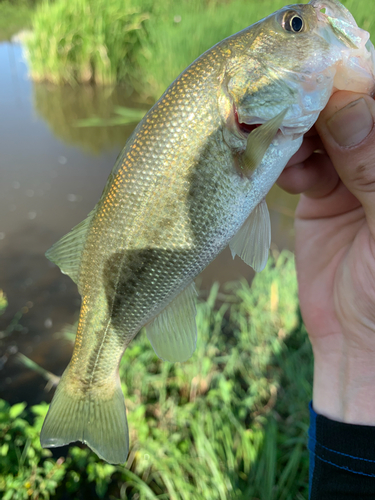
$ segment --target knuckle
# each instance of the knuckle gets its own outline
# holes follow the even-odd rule
[[[353,182],[358,189],[365,192],[370,192],[375,191],[375,165],[371,163],[360,163],[355,169],[353,180]]]

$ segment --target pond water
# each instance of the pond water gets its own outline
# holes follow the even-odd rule
[[[59,333],[68,324],[74,323],[78,316],[80,301],[76,285],[45,258],[44,253],[55,242],[85,217],[97,201],[118,154],[135,125],[127,126],[80,128],[76,126],[77,120],[97,116],[104,118],[110,117],[116,105],[146,108],[144,104],[130,101],[123,89],[95,89],[91,87],[55,87],[31,82],[20,44],[0,43],[0,286],[9,301],[8,309],[0,318],[0,370],[0,396],[13,403],[26,400],[31,404],[51,397],[45,391],[45,379],[20,363],[17,353],[22,353],[53,373],[60,375],[69,360],[72,347]],[[293,248],[293,214],[298,198],[287,195],[277,188],[273,188],[268,198],[272,225],[272,241],[280,248]],[[233,261],[227,248],[199,277],[198,282],[203,295],[215,281],[223,283],[244,277],[251,280],[253,273],[238,257]]]

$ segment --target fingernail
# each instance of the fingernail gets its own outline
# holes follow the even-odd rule
[[[360,98],[360,99],[350,103],[345,107],[335,113],[327,122],[327,127],[333,138],[339,145],[344,147],[355,146],[364,140],[372,130],[374,123],[372,115],[364,98]]]

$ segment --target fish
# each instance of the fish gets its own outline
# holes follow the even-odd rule
[[[156,353],[163,360],[182,363],[192,356],[197,343],[195,278],[228,244],[233,256],[237,255],[257,271],[262,271],[267,261],[271,238],[270,220],[265,197],[291,157],[300,147],[305,133],[312,127],[334,91],[343,89],[372,94],[374,90],[374,49],[367,32],[359,28],[350,12],[336,0],[312,0],[307,4],[290,5],[220,42],[203,54],[180,74],[137,126],[117,159],[99,201],[87,217],[47,251],[46,256],[76,283],[82,300],[73,354],[54,394],[40,437],[42,447],[57,447],[76,441],[86,443],[101,459],[114,464],[125,462],[130,451],[125,403],[119,379],[119,364],[126,347],[143,327]]]

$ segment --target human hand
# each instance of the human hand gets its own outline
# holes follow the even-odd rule
[[[313,405],[316,412],[336,420],[352,423],[375,425],[375,130],[374,125],[375,103],[370,96],[341,91],[334,94],[320,116],[313,131],[306,136],[302,147],[291,160],[277,182],[285,190],[292,193],[302,193],[296,212],[295,228],[296,232],[296,260],[301,310],[314,352],[314,382]],[[313,153],[325,148],[326,154]]]

